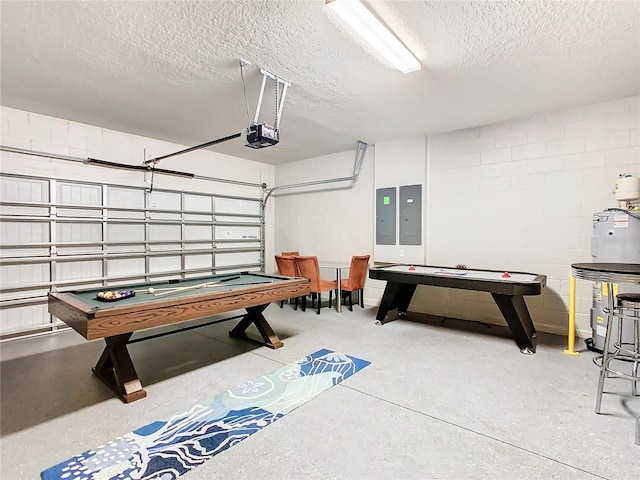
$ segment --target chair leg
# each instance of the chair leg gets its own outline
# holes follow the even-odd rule
[[[302,312],[305,312],[306,310],[306,296],[303,296],[302,299],[301,308]]]
[[[329,308],[331,308],[332,304],[332,296],[333,292],[331,289],[329,292]]]
[[[294,301],[294,311],[297,311],[298,307],[299,299],[299,297],[296,297]]]
[[[363,289],[359,289],[358,294],[361,308],[364,308],[363,293]]]
[[[280,303],[280,308],[283,308],[284,302],[284,300],[281,300]]]
[[[315,308],[316,295],[317,294],[312,292],[311,295],[312,303],[312,307]]]
[[[317,312],[318,316],[320,314],[321,302],[321,293],[317,293]]]
[[[349,292],[349,310],[352,311],[353,311],[352,294],[352,292]]]

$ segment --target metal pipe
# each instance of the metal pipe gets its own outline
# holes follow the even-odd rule
[[[129,224],[138,225],[148,224],[153,225],[205,225],[239,227],[258,227],[262,223],[254,222],[239,222],[225,221],[187,220],[183,221],[179,220],[161,219],[138,219],[118,218],[109,220],[111,224],[125,225]],[[94,224],[101,223],[103,219],[96,217],[89,217],[85,218],[79,217],[62,217],[54,218],[25,216],[19,217],[8,215],[0,215],[0,220],[5,221],[35,223],[54,223],[52,222],[71,224]]]
[[[367,143],[358,140],[357,144],[356,155],[356,159],[354,165],[354,170],[353,175],[355,180],[359,174],[361,166],[363,162],[365,153],[367,148]]]
[[[358,140],[356,153],[356,157],[354,165],[354,172],[352,176],[306,182],[301,183],[278,186],[269,189],[264,201],[262,208],[265,208],[268,198],[274,191],[279,190],[301,187],[318,185],[330,183],[335,183],[345,181],[355,181],[358,177],[366,149],[368,145],[364,142]]]
[[[285,185],[274,187],[270,189],[265,199],[265,204],[272,192],[277,190],[281,190],[299,187],[319,185],[323,184],[340,182],[341,181],[348,181],[353,180],[353,176],[349,177],[345,177],[330,179],[314,181]]]
[[[7,152],[39,157],[78,162],[86,164],[105,167],[107,165],[103,165],[97,161],[86,158],[74,157],[38,151],[29,150],[1,145],[0,146],[0,151],[5,151]],[[156,174],[177,175],[194,179],[204,180],[237,185],[262,188],[262,183],[257,183],[247,182],[206,176],[167,170],[155,169]],[[109,168],[131,169],[132,165],[118,164],[109,162]],[[150,171],[150,166],[142,172]],[[242,134],[236,134],[239,136]]]
[[[57,154],[52,154],[44,152],[30,150],[8,146],[0,145],[0,151],[6,151],[11,153],[15,153],[33,156],[37,156],[41,157],[57,159],[69,161],[73,161],[83,163],[88,159],[84,158],[76,157]]]

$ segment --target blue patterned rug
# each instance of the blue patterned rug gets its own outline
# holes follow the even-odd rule
[[[71,458],[42,472],[42,480],[72,479],[77,480],[114,480],[141,479],[170,480],[180,476],[234,445],[367,366],[370,362],[329,350],[323,349],[257,379],[243,383],[215,397],[207,405],[196,405],[189,411],[173,417],[167,421],[157,421],[115,439],[105,444]]]

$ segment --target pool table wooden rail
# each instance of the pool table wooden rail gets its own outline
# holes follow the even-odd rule
[[[239,295],[237,291],[213,291],[197,290],[187,297],[169,295],[161,298],[155,298],[150,294],[141,294],[150,296],[150,302],[131,304],[105,303],[105,309],[92,307],[68,293],[60,292],[49,293],[49,312],[64,322],[88,340],[92,340],[176,323],[254,306],[267,304],[309,294],[309,279],[299,279],[288,279],[286,283],[261,284],[244,287]]]

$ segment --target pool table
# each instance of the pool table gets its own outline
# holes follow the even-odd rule
[[[546,276],[532,273],[489,270],[480,270],[454,267],[418,266],[399,264],[372,266],[369,271],[369,278],[388,281],[376,317],[377,325],[385,324],[385,318],[390,310],[397,309],[400,318],[405,316],[417,285],[426,285],[489,292],[492,296],[508,325],[516,342],[522,353],[530,354],[535,353],[537,333],[524,299],[524,295],[540,295],[546,283]]]
[[[246,333],[248,327],[253,323],[264,340],[260,343],[271,348],[281,348],[283,344],[273,330],[262,313],[270,303],[309,294],[309,280],[305,278],[295,278],[251,272],[238,273],[149,283],[78,291],[52,292],[48,294],[48,308],[50,313],[64,322],[88,340],[104,338],[107,345],[92,372],[105,383],[126,403],[143,398],[147,395],[137,375],[127,347],[134,332],[241,309],[245,309],[246,313],[216,322],[241,318],[235,327],[229,332],[230,336],[251,340]],[[134,292],[129,297],[111,300],[103,295],[107,292]]]

